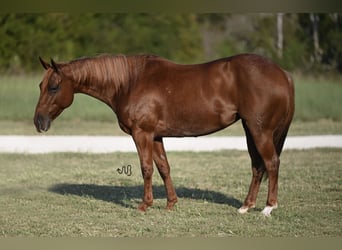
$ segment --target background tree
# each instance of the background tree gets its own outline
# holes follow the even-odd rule
[[[245,52],[256,53],[269,57],[288,70],[312,73],[342,73],[342,13],[272,14],[179,14],[175,15],[167,14],[118,13],[56,14],[23,14],[17,13],[11,14],[1,13],[0,18],[0,73],[20,73],[33,72],[39,69],[38,56],[51,57],[57,60],[69,60],[77,57],[94,55],[102,53],[121,54],[137,54],[146,53],[159,55],[181,63],[196,63]]]

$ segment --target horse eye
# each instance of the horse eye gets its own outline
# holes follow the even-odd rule
[[[48,87],[48,91],[52,93],[55,93],[59,90],[60,86],[58,85],[53,85],[55,86],[50,86]]]

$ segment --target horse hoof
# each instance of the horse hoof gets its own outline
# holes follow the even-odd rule
[[[170,210],[168,211],[173,210],[174,206],[177,202],[177,200],[173,201],[168,201],[166,206],[166,210]]]
[[[245,206],[245,205],[239,208],[238,211],[240,214],[244,214],[248,212],[249,209],[254,208],[255,208],[256,205],[252,203],[253,204],[251,204],[247,206]]]
[[[238,209],[238,213],[243,214],[247,213],[249,208],[244,206]]]
[[[166,208],[164,208],[168,211],[172,211],[174,208],[174,204],[167,204]]]
[[[142,212],[146,212],[146,211],[148,207],[148,205],[143,202],[142,203],[141,202],[137,208],[138,210]]]
[[[272,210],[277,208],[277,205],[273,206],[267,206],[262,210],[262,214],[266,217],[270,217],[271,215]]]

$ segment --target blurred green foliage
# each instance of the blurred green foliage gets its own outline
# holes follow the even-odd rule
[[[10,74],[33,72],[39,70],[38,56],[64,61],[79,57],[96,55],[101,53],[122,54],[156,54],[181,63],[196,63],[240,53],[249,52],[261,54],[271,58],[277,62],[287,70],[313,73],[318,72],[342,73],[342,14],[336,13],[314,14],[318,21],[319,58],[313,44],[313,25],[310,14],[283,14],[283,52],[280,58],[277,52],[277,14],[171,14],[143,13],[84,13],[80,14],[60,13],[32,13],[28,14],[18,13],[0,13],[0,72]]]

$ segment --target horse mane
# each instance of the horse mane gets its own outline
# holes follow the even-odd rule
[[[102,86],[109,84],[117,91],[125,84],[129,83],[136,80],[143,69],[145,65],[146,59],[150,56],[146,55],[131,56],[119,55],[111,55],[105,54],[93,57],[85,57],[73,60],[62,65],[63,69],[65,68],[68,76],[76,82],[80,84]]]

